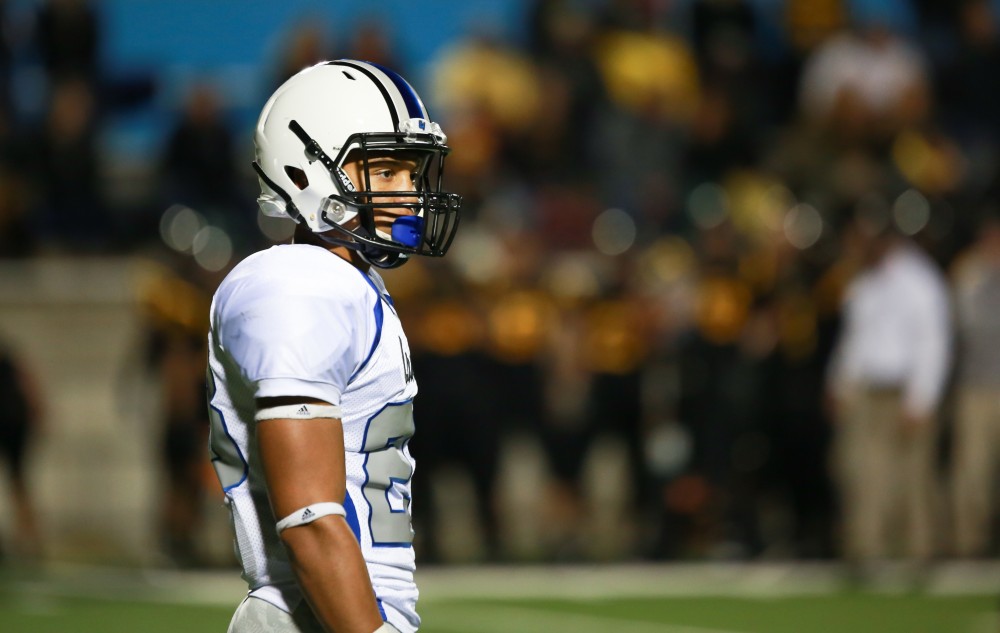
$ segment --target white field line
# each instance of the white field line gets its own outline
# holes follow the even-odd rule
[[[479,607],[450,605],[444,618],[444,612],[424,622],[428,626],[433,625],[433,629],[455,633],[509,633],[514,630],[520,633],[550,633],[554,631],[572,631],[576,633],[606,633],[611,630],[617,633],[745,633],[739,631],[667,624],[581,614],[559,613],[543,609],[497,606]]]

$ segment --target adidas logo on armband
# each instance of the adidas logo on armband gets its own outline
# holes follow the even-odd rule
[[[312,517],[313,517],[314,514],[312,510],[308,508],[307,507],[300,518],[301,521],[305,521]]]

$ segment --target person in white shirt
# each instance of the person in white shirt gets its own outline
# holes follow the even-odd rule
[[[937,414],[951,364],[952,342],[949,290],[942,272],[929,256],[909,240],[889,228],[878,229],[860,220],[855,227],[864,260],[863,270],[849,283],[844,300],[842,327],[828,373],[828,389],[836,426],[835,467],[841,490],[845,552],[849,560],[864,566],[897,554],[916,562],[926,562],[933,553],[936,521],[932,511],[935,488],[934,460],[938,431]],[[898,539],[889,530],[898,525],[902,528]]]
[[[210,453],[234,522],[236,548],[250,592],[234,613],[228,632],[329,633],[410,633],[419,629],[410,515],[410,481],[415,465],[407,444],[414,431],[413,400],[417,393],[408,344],[391,299],[376,269],[400,266],[412,255],[443,256],[456,233],[460,197],[441,190],[446,138],[410,85],[392,70],[370,63],[340,59],[304,69],[280,86],[262,109],[255,131],[256,169],[261,185],[261,212],[297,221],[294,243],[275,246],[250,256],[232,270],[213,296],[209,342]]]
[[[860,21],[856,26],[831,37],[818,46],[804,64],[799,86],[799,104],[804,115],[824,121],[838,110],[849,109],[874,130],[894,129],[909,117],[919,114],[925,106],[929,83],[928,64],[918,48],[896,33],[886,24],[877,20]]]

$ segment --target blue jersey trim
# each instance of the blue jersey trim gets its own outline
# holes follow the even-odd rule
[[[376,326],[376,333],[372,344],[367,356],[350,377],[349,382],[354,380],[367,365],[373,356],[380,342],[384,318],[384,311],[382,305],[382,295],[371,279],[363,272],[359,270],[366,281],[376,293],[377,301],[374,310],[374,315]]]
[[[212,403],[216,395],[218,390],[213,372],[209,371],[211,393],[208,398],[208,404],[209,408],[218,414],[225,436],[232,444],[236,454],[242,463],[243,467],[243,471],[242,476],[239,481],[232,485],[223,487],[223,492],[227,493],[243,484],[247,479],[249,472],[249,465],[238,444],[230,432],[224,415],[222,411]],[[213,450],[209,442],[210,462],[222,461],[222,457]]]
[[[356,539],[360,545],[361,540],[360,523],[357,515],[357,511],[353,500],[349,494],[345,494],[344,509],[345,507],[345,519]]]
[[[377,607],[379,611],[382,618],[383,622],[388,622],[387,618],[382,602],[381,598],[376,598]]]

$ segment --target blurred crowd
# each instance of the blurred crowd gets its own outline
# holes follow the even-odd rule
[[[413,451],[421,466],[415,499],[434,499],[431,473],[442,467],[462,467],[473,483],[487,559],[506,559],[496,483],[502,447],[511,436],[533,437],[546,455],[541,558],[572,561],[594,556],[586,527],[600,509],[587,502],[582,473],[595,444],[609,438],[628,453],[620,557],[670,559],[977,557],[997,555],[995,452],[1000,445],[1000,137],[1000,13],[990,0],[534,0],[516,40],[474,28],[443,48],[428,68],[410,68],[378,21],[336,34],[314,20],[296,25],[267,75],[267,92],[299,68],[330,57],[352,57],[384,63],[411,78],[450,138],[446,181],[465,198],[463,225],[448,258],[410,263],[386,276],[408,330],[421,392]],[[100,5],[79,0],[47,0],[17,46],[44,62],[46,104],[31,117],[11,105],[11,40],[0,51],[0,257],[134,253],[160,262],[163,271],[143,289],[149,324],[148,366],[164,383],[164,457],[171,487],[162,525],[170,554],[181,563],[198,561],[194,536],[205,485],[203,368],[207,302],[219,278],[244,254],[288,238],[288,226],[255,215],[256,183],[248,172],[247,132],[228,119],[223,97],[208,84],[193,86],[156,158],[155,177],[139,194],[115,197],[98,139],[106,118],[147,103],[156,81],[110,81],[100,73]],[[899,338],[902,351],[939,341],[919,362],[926,376],[916,395],[906,392],[904,352],[854,359],[853,374],[838,362],[858,337]],[[845,418],[914,418],[921,437],[851,438]],[[924,303],[883,269],[898,260],[919,270],[917,286],[941,291]],[[439,500],[415,503],[419,533],[433,534]],[[897,482],[872,498],[886,472],[860,468],[865,460],[887,464]],[[876,282],[892,288],[854,310],[851,301]],[[896,309],[887,337],[859,332]],[[924,526],[907,540],[888,538],[897,523]],[[417,557],[439,558],[434,538],[423,538]],[[863,447],[878,444],[886,453],[863,458]],[[911,316],[940,315],[930,326]]]

